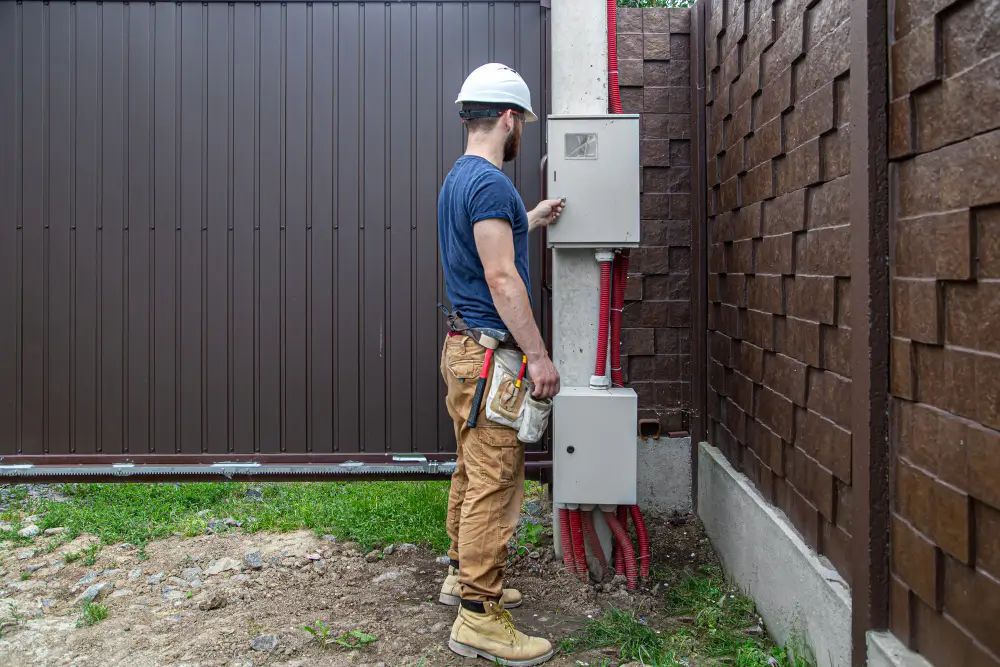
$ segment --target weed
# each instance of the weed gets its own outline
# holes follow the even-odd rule
[[[70,553],[65,551],[62,555],[65,563],[68,564],[74,563],[82,558],[82,553],[78,552],[74,552]]]
[[[302,626],[303,629],[311,634],[317,642],[321,650],[326,650],[329,644],[328,635],[330,628],[327,624],[320,620],[317,620],[313,626]]]
[[[20,577],[21,581],[27,581],[31,578],[32,574],[32,573],[28,571],[25,571],[21,573]]]
[[[77,623],[78,627],[83,626],[93,626],[107,618],[108,614],[108,610],[105,605],[98,603],[91,602],[86,604]]]
[[[663,638],[633,613],[611,609],[603,617],[590,621],[585,627],[582,634],[571,637],[563,641],[562,648],[568,652],[576,650],[588,650],[612,647],[617,648],[622,661],[642,661],[646,664],[664,664],[666,658]]]
[[[377,641],[377,637],[364,633],[362,630],[356,629],[346,633],[340,637],[332,640],[335,643],[345,648],[356,649],[369,645]]]
[[[96,564],[97,555],[100,550],[100,546],[98,543],[94,543],[86,547],[82,552],[83,560],[83,564],[89,567]]]

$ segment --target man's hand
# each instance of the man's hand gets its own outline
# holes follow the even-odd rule
[[[549,356],[545,354],[540,357],[533,359],[529,359],[528,366],[529,377],[534,384],[533,396],[538,399],[548,399],[556,395],[560,389],[560,376]]]
[[[529,219],[529,228],[534,229],[538,227],[545,227],[555,222],[560,216],[566,204],[560,199],[551,199],[540,202],[528,215]]]

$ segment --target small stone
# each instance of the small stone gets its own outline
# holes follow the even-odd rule
[[[529,553],[529,558],[533,559],[534,560],[538,560],[542,557],[540,552],[536,550]]]
[[[43,564],[36,564],[25,567],[26,572],[33,573],[44,568],[46,566]]]
[[[205,509],[207,510],[202,510],[197,513],[198,518],[204,518],[210,514],[210,510]]]
[[[315,571],[321,574],[327,572],[327,566],[325,560],[318,560],[313,563],[313,567]]]
[[[15,527],[12,524],[4,522],[0,522],[0,532],[13,532]]]
[[[119,547],[120,549],[125,550],[130,550],[135,548],[135,545],[131,543],[122,543]]]
[[[200,610],[205,611],[210,611],[220,609],[224,607],[229,603],[226,597],[220,593],[216,593],[201,600],[198,605]]]
[[[251,644],[251,648],[256,651],[269,653],[275,651],[278,647],[278,637],[270,634],[265,634],[259,636],[252,640]]]
[[[111,593],[115,589],[115,584],[111,582],[100,582],[92,585],[82,594],[77,598],[76,603],[82,606],[91,603],[99,601]]]
[[[181,578],[187,582],[190,582],[198,579],[202,572],[202,569],[199,567],[184,568],[181,573]]]
[[[126,589],[121,589],[116,591],[109,596],[112,598],[117,598],[130,596],[134,594],[132,590]]]
[[[403,572],[394,571],[390,571],[382,574],[373,579],[373,583],[377,584],[381,583],[395,580],[403,576]]]
[[[537,517],[541,515],[542,509],[542,505],[540,501],[536,499],[528,500],[524,505],[524,510],[526,514],[533,517]]]
[[[35,537],[41,533],[40,529],[35,524],[30,524],[18,531],[18,535],[23,538],[31,538]]]
[[[264,565],[262,554],[258,551],[253,551],[245,554],[244,557],[244,564],[249,568],[256,570],[262,569]]]
[[[45,529],[44,534],[47,536],[53,536],[62,534],[67,532],[67,528],[63,527],[57,527],[53,528]]]
[[[263,494],[261,490],[256,488],[252,488],[247,491],[245,495],[245,499],[250,501],[257,502],[263,501]]]
[[[241,568],[239,562],[229,557],[224,557],[220,559],[211,561],[204,573],[209,576],[217,575],[227,571],[239,571]]]
[[[387,557],[392,555],[393,554],[395,550],[395,545],[391,544],[383,550],[383,555]]]
[[[396,546],[396,551],[400,553],[409,553],[414,552],[418,549],[417,545],[409,543],[404,543]]]
[[[200,589],[203,585],[201,580],[199,578],[195,578],[189,582],[190,587],[193,589]]]
[[[336,544],[337,540],[335,536],[327,534],[322,537],[323,540],[332,543]]]
[[[228,517],[224,520],[224,524],[229,527],[242,527],[242,522],[236,520],[232,517]]]
[[[143,572],[141,567],[137,567],[129,572],[128,577],[128,581],[135,581],[139,580],[142,576]]]
[[[431,633],[435,634],[443,631],[447,626],[447,624],[443,622],[439,622],[435,624],[430,628]]]
[[[440,565],[450,565],[451,561],[449,557],[447,556],[441,556],[436,559],[436,562]]]
[[[245,574],[238,574],[231,577],[231,581],[235,581],[242,582],[247,581],[251,578]]]
[[[365,555],[365,561],[369,563],[377,563],[380,559],[380,554],[377,550],[369,553]]]
[[[17,556],[18,560],[27,560],[33,558],[36,552],[32,550],[25,550],[19,552]]]
[[[176,577],[170,577],[165,581],[169,586],[179,588],[189,588],[190,582],[186,580]]]
[[[75,585],[76,587],[80,587],[87,586],[94,582],[100,577],[99,573],[91,572],[86,575],[77,581]]]
[[[188,593],[179,589],[167,586],[164,589],[162,597],[166,600],[171,601],[181,600],[187,598]]]
[[[154,586],[161,584],[166,579],[166,575],[162,572],[155,574],[150,576],[147,581],[147,585]]]

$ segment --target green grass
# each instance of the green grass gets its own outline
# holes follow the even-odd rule
[[[279,483],[256,485],[264,494],[261,502],[244,498],[251,485],[240,483],[137,484],[72,484],[59,488],[67,502],[33,501],[23,511],[41,515],[40,528],[66,527],[68,539],[85,532],[98,535],[104,544],[130,542],[141,547],[152,540],[167,537],[176,532],[191,536],[203,533],[210,519],[232,517],[242,523],[241,531],[250,533],[264,530],[282,532],[305,529],[357,541],[366,549],[374,545],[403,542],[422,543],[438,551],[446,550],[448,543],[445,522],[449,486],[447,482],[355,482],[351,483]],[[88,562],[96,555],[95,551],[81,554]],[[19,519],[11,514],[12,523]]]
[[[104,604],[90,602],[85,605],[77,625],[84,626],[93,626],[107,618],[108,614],[108,609]]]
[[[638,661],[651,667],[675,667],[691,663],[708,665],[723,664],[739,667],[811,667],[808,660],[792,654],[786,647],[775,646],[766,636],[747,634],[746,630],[757,625],[759,621],[752,601],[727,584],[717,567],[704,567],[697,574],[686,576],[679,585],[670,588],[666,600],[666,612],[674,618],[659,631],[634,614],[612,609],[601,617],[590,622],[581,632],[563,642],[562,648],[567,651],[615,648],[622,662]]]

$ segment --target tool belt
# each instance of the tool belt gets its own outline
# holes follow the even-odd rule
[[[457,312],[453,311],[448,311],[442,304],[438,304],[439,309],[444,313],[448,322],[449,330],[449,335],[465,335],[472,339],[479,344],[484,346],[481,339],[486,333],[479,328],[469,327]],[[520,352],[520,349],[513,337],[508,332],[505,339],[501,339],[497,349],[511,350]]]

